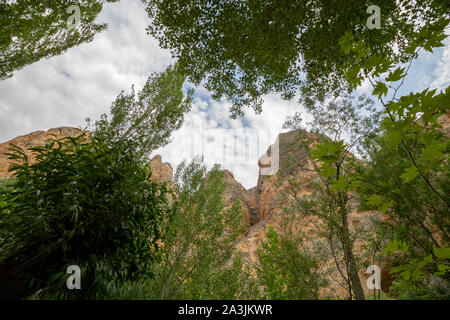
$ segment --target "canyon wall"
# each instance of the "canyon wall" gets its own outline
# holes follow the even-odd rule
[[[308,147],[301,143],[300,134],[306,135],[310,138],[311,133],[297,130],[285,133],[281,133],[278,137],[279,145],[279,168],[276,175],[262,175],[263,170],[271,165],[271,147],[269,147],[265,155],[262,155],[258,164],[260,173],[256,186],[247,190],[236,180],[230,171],[224,169],[226,188],[223,196],[226,208],[230,207],[235,201],[240,201],[244,212],[243,224],[246,230],[238,239],[236,246],[242,253],[247,263],[253,265],[258,263],[257,250],[260,245],[266,238],[268,227],[273,226],[278,232],[283,232],[282,220],[285,201],[300,200],[313,192],[313,183],[319,179],[309,157]],[[47,143],[51,138],[74,137],[82,133],[79,129],[68,127],[62,127],[44,131],[39,131],[15,138],[7,142],[0,144],[0,177],[9,177],[8,167],[11,163],[5,154],[12,144],[16,145],[25,149]],[[357,202],[353,199],[350,203],[351,212],[348,217],[348,221],[350,229],[359,228],[367,229],[371,227],[373,219],[382,219],[382,213],[375,211],[359,211]],[[168,182],[173,185],[173,168],[168,162],[164,163],[160,155],[156,155],[151,160],[149,166],[152,171],[152,180],[160,182]],[[303,218],[295,220],[295,230],[311,239],[324,239],[316,224],[321,222]],[[450,112],[439,119],[441,123],[444,134],[450,137]],[[333,295],[345,296],[345,291],[333,283],[323,295],[335,294]],[[355,246],[356,253],[360,250],[361,244],[357,242]],[[361,279],[365,288],[365,274],[361,274]],[[387,275],[386,270],[382,270],[382,274]]]

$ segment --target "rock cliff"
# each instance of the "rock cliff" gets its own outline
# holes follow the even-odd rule
[[[9,152],[10,146],[15,145],[21,148],[25,151],[29,148],[39,146],[45,145],[51,139],[57,139],[65,137],[75,137],[80,135],[82,131],[79,129],[71,127],[60,127],[58,128],[53,128],[46,131],[39,131],[33,132],[29,134],[17,137],[9,141],[0,144],[0,177],[7,177],[11,175],[8,171],[11,162],[8,157],[5,153]],[[33,160],[32,156],[30,162],[33,163],[34,159]],[[30,155],[30,152],[27,153]]]
[[[245,189],[242,184],[235,180],[233,175],[229,170],[224,170],[226,187],[223,197],[227,208],[237,200],[241,201],[244,214],[243,224],[246,229],[237,242],[236,247],[242,252],[245,259],[250,265],[258,263],[257,250],[261,242],[265,240],[268,227],[272,226],[282,232],[283,227],[281,227],[283,203],[286,199],[299,199],[312,193],[312,184],[319,179],[309,158],[308,147],[299,138],[299,134],[308,135],[312,134],[300,131],[292,131],[278,135],[279,148],[279,168],[276,175],[265,175],[261,172],[272,165],[271,146],[258,162],[260,172],[257,185],[249,189]],[[82,133],[78,128],[62,127],[43,131],[39,131],[13,139],[0,145],[0,177],[9,176],[8,169],[10,162],[4,154],[12,144],[25,148],[46,144],[50,138],[60,138],[66,136],[74,137]],[[381,219],[381,212],[358,211],[358,204],[354,200],[351,204],[351,212],[348,218],[350,228],[370,227],[373,219]],[[173,167],[168,163],[163,163],[160,155],[156,155],[151,159],[149,166],[152,171],[152,180],[173,183]],[[297,220],[295,230],[317,239],[322,237],[314,221],[306,220]],[[450,113],[440,118],[443,133],[450,137]],[[355,250],[359,250],[360,243],[355,243]],[[333,286],[330,291],[337,290]],[[365,275],[361,275],[362,281]]]

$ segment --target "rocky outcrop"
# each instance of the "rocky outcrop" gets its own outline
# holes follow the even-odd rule
[[[262,175],[263,169],[271,166],[271,146],[266,154],[262,156],[258,164],[260,173],[254,192],[256,215],[255,223],[250,223],[250,227],[243,237],[236,244],[237,248],[242,252],[245,259],[251,265],[258,264],[257,250],[262,241],[266,240],[266,235],[270,225],[282,234],[288,228],[296,233],[304,235],[308,242],[319,241],[327,242],[317,226],[322,223],[316,218],[306,218],[299,215],[288,221],[289,225],[287,228],[283,211],[289,201],[299,201],[313,192],[313,184],[319,179],[313,164],[309,158],[308,146],[312,134],[302,131],[292,131],[278,135],[279,149],[279,168],[276,175]],[[371,227],[373,219],[381,219],[381,213],[372,211],[359,211],[357,201],[350,202],[351,211],[348,218],[350,228],[367,228]],[[336,283],[332,281],[328,287],[323,290],[322,296],[346,296],[346,291]],[[333,269],[334,262],[331,257],[327,263],[328,267]],[[360,251],[361,243],[356,242],[354,251]],[[366,274],[361,274],[361,279],[364,283]]]
[[[257,185],[254,189],[255,195],[256,223],[250,223],[250,227],[243,238],[239,240],[237,246],[243,253],[249,263],[253,264],[257,263],[257,249],[260,243],[265,240],[268,226],[272,226],[282,232],[282,211],[287,201],[300,199],[311,194],[312,190],[312,184],[319,178],[312,163],[308,157],[308,146],[305,138],[311,138],[311,134],[303,131],[298,130],[280,134],[278,138],[279,142],[279,169],[277,175],[259,175]],[[373,218],[380,218],[380,212],[359,211],[357,203],[351,203],[352,210],[349,216],[349,227],[369,227]],[[298,220],[297,230],[305,234],[310,234],[315,238],[320,237],[319,231],[311,221]],[[262,156],[259,162],[260,172],[266,167],[271,165],[269,160],[271,151],[269,147],[267,154]]]
[[[242,222],[242,226],[247,229],[250,226],[258,222],[256,201],[255,196],[255,188],[250,189],[248,190],[243,187],[242,184],[235,180],[233,175],[229,170],[224,170],[224,180],[226,187],[223,196],[225,204],[225,209],[230,208],[235,201],[240,201],[244,215],[244,221]]]
[[[163,164],[161,155],[155,155],[151,160],[149,164],[149,166],[151,170],[151,180],[157,182],[172,182],[173,178],[173,170],[171,164],[166,162],[164,163]]]
[[[32,154],[28,149],[34,147],[44,145],[53,139],[58,139],[66,137],[76,137],[82,134],[82,130],[72,127],[62,126],[64,127],[53,128],[46,131],[38,131],[22,136],[17,137],[9,141],[0,144],[0,178],[5,177],[9,177],[12,173],[7,171],[12,163],[6,154],[10,152],[10,147],[14,145],[23,149],[30,158],[31,165],[35,161]],[[159,182],[171,182],[173,177],[173,169],[169,162],[163,163],[160,155],[156,155],[150,160],[149,167],[151,168],[152,174],[151,180]]]
[[[309,158],[308,143],[314,136],[310,133],[298,130],[285,133],[281,133],[278,137],[278,172],[274,175],[264,175],[265,170],[273,165],[272,145],[259,160],[258,164],[260,172],[257,185],[247,190],[236,180],[230,171],[224,169],[224,176],[226,187],[224,194],[225,208],[229,208],[235,201],[241,201],[244,217],[242,223],[246,230],[237,241],[236,246],[242,253],[248,264],[258,264],[257,249],[266,238],[268,227],[272,226],[282,232],[282,212],[285,205],[284,201],[290,201],[302,198],[311,194],[313,190],[313,183],[319,179],[313,164]],[[3,153],[7,152],[10,145],[14,144],[24,148],[45,144],[51,137],[76,136],[82,132],[76,128],[63,127],[46,131],[40,131],[16,138],[0,145],[0,177],[9,175],[7,171],[10,162]],[[373,219],[381,219],[381,212],[359,211],[357,202],[353,200],[350,204],[351,212],[348,217],[350,228],[367,228],[371,226]],[[155,155],[148,164],[152,172],[152,181],[167,182],[173,186],[173,169],[169,163],[163,163],[160,155]],[[322,237],[316,226],[316,221],[298,219],[293,227],[297,232],[308,235],[310,239],[318,239]],[[450,127],[449,114],[439,119],[442,125],[443,132],[448,136],[450,135]],[[359,250],[360,244],[356,243],[355,251]],[[336,290],[335,286],[331,291]]]
[[[45,145],[47,143],[52,139],[57,139],[65,137],[75,137],[79,136],[82,132],[81,130],[76,128],[70,127],[60,127],[58,128],[53,128],[46,131],[38,131],[22,136],[17,137],[9,141],[0,144],[0,177],[7,177],[12,174],[8,171],[11,161],[5,153],[8,153],[11,146],[15,145],[23,149],[30,156],[30,163],[34,162],[31,152],[27,151],[28,148]]]

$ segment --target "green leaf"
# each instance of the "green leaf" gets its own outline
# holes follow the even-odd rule
[[[353,180],[350,184],[348,188],[350,190],[356,190],[361,185],[361,181],[357,180]]]
[[[388,209],[392,207],[393,206],[393,202],[392,200],[388,202],[384,202],[379,209],[381,211],[384,213],[386,213]]]
[[[422,154],[425,159],[429,161],[440,160],[438,159],[443,159],[444,155],[444,154],[441,152],[445,150],[445,144],[438,141],[434,141],[424,149]]]
[[[397,147],[401,141],[401,140],[403,136],[401,132],[397,130],[389,130],[385,136],[386,141],[388,142],[391,147]]]
[[[439,271],[434,273],[434,275],[444,275],[450,268],[448,265],[440,264],[438,264],[437,267]]]
[[[363,79],[363,77],[361,76],[359,76],[360,68],[359,66],[352,66],[346,71],[345,72],[345,77],[348,82],[353,88],[357,88],[361,83]]]
[[[405,172],[399,176],[403,179],[403,183],[407,183],[413,180],[418,176],[419,172],[417,168],[415,167],[410,167],[406,169],[405,168]]]
[[[405,69],[400,67],[394,70],[394,71],[389,73],[388,78],[387,76],[386,81],[393,82],[397,81],[404,77],[406,75],[402,73],[405,71],[403,70]]]
[[[349,53],[352,49],[353,48],[354,36],[350,33],[346,31],[344,35],[339,40],[339,44],[341,48],[344,53]]]
[[[365,65],[368,69],[373,69],[371,68],[376,67],[383,63],[383,58],[381,55],[373,54],[367,59]]]
[[[450,248],[448,247],[442,247],[440,248],[434,247],[433,250],[434,255],[438,258],[441,259],[450,259]]]
[[[344,142],[342,141],[333,142],[331,141],[325,141],[315,146],[315,148],[310,151],[312,158],[331,163],[332,162],[336,162],[339,158],[345,147]]]
[[[387,60],[385,61],[377,66],[376,65],[375,71],[373,75],[376,77],[377,77],[381,74],[387,72],[392,66],[394,62],[390,60]]]
[[[367,203],[368,205],[373,207],[378,208],[380,204],[381,204],[383,200],[382,200],[381,196],[374,194],[367,199]]]
[[[332,184],[330,189],[334,191],[342,192],[342,191],[346,190],[347,185],[347,181],[345,177],[343,176],[339,176],[339,178]]]
[[[424,256],[423,262],[425,264],[422,266],[426,266],[425,265],[431,263],[433,260],[431,253],[429,256],[428,254],[425,258]]]
[[[389,273],[393,274],[391,273],[397,273],[405,271],[408,269],[408,265],[400,265],[398,266],[392,267],[389,272]]]
[[[378,96],[376,97],[380,98],[384,95],[387,95],[388,91],[388,89],[385,83],[378,81],[376,83],[373,91],[373,95]]]
[[[381,252],[384,254],[388,255],[396,252],[397,251],[405,252],[407,251],[409,247],[408,246],[405,242],[395,239],[392,241],[387,243],[385,247]]]
[[[60,278],[60,277],[64,275],[64,273],[62,272],[58,272],[53,274],[49,277],[48,282],[51,283],[55,281]]]
[[[326,163],[324,163],[320,168],[320,175],[323,177],[330,177],[334,175],[336,175],[336,168],[335,168],[330,165]]]

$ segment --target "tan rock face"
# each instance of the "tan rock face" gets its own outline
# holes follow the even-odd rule
[[[281,232],[281,226],[283,202],[287,194],[288,199],[300,198],[312,193],[312,183],[318,179],[312,163],[309,159],[308,146],[301,142],[299,134],[311,135],[312,134],[298,131],[279,134],[279,169],[276,175],[269,176],[261,174],[261,169],[271,167],[271,150],[261,157],[258,163],[260,172],[257,185],[250,189],[245,189],[239,182],[235,180],[233,174],[227,170],[224,171],[226,187],[224,194],[225,208],[229,208],[235,201],[240,201],[244,212],[244,219],[243,223],[247,231],[243,234],[235,245],[243,254],[247,262],[251,264],[258,264],[257,249],[266,238],[267,230],[270,225]],[[7,152],[8,146],[13,143],[22,147],[36,146],[47,142],[51,134],[55,134],[59,137],[80,135],[80,130],[73,128],[63,127],[46,131],[40,131],[16,138],[0,145],[0,176],[8,176],[7,169],[9,162],[2,153]],[[173,170],[171,164],[162,162],[161,155],[157,155],[151,159],[149,166],[152,171],[152,181],[173,183]],[[382,215],[378,212],[366,212],[358,211],[356,203],[351,203],[352,210],[348,217],[350,228],[370,226],[372,218],[380,219]],[[311,238],[320,238],[320,234],[311,221],[300,220],[294,228],[299,232],[311,235]],[[445,134],[449,134],[449,117],[444,115],[441,121]],[[358,250],[359,244],[355,244],[355,250]]]
[[[76,137],[83,133],[81,130],[73,127],[61,127],[57,128],[54,128],[47,131],[38,131],[22,136],[17,137],[9,141],[0,144],[0,177],[8,177],[12,174],[8,170],[12,162],[5,153],[8,153],[11,146],[15,145],[21,148],[26,152],[28,148],[45,145],[52,139],[58,139],[66,137]],[[159,182],[168,182],[172,181],[173,173],[173,169],[169,163],[163,163],[160,155],[156,155],[150,162],[150,167],[152,171],[152,180]],[[34,163],[34,159],[31,157],[30,163]],[[27,154],[31,156],[30,152]]]
[[[5,154],[9,152],[9,148],[13,145],[20,147],[25,150],[28,148],[45,145],[51,139],[57,139],[65,137],[75,137],[79,136],[82,132],[81,130],[76,128],[70,127],[61,127],[57,128],[54,128],[47,131],[38,131],[22,136],[17,137],[9,141],[0,144],[0,177],[7,177],[11,175],[8,171],[8,169],[11,164],[11,162]],[[32,157],[30,163],[33,163],[33,158]],[[29,151],[27,155],[31,155]]]
[[[169,162],[164,163],[163,164],[161,155],[155,155],[151,160],[149,165],[152,173],[151,178],[152,181],[159,182],[172,182],[173,176],[173,171],[172,167]]]
[[[251,226],[242,239],[238,242],[237,247],[241,250],[249,263],[252,264],[258,263],[257,256],[257,249],[260,243],[265,240],[268,227],[273,226],[278,230],[282,219],[281,215],[283,203],[289,195],[300,197],[311,193],[311,184],[317,177],[312,170],[313,169],[308,161],[308,154],[306,146],[301,141],[300,134],[308,134],[300,131],[292,131],[279,135],[279,169],[276,175],[261,175],[262,169],[271,165],[271,150],[269,148],[266,154],[261,157],[258,163],[260,172],[257,184],[254,188],[254,200],[256,212],[255,218],[250,224]],[[306,232],[313,232],[310,226],[305,224],[301,226],[299,231]]]
[[[257,218],[257,214],[255,198],[255,189],[253,188],[248,190],[243,187],[242,184],[235,180],[233,174],[229,171],[224,169],[224,181],[226,185],[223,197],[225,204],[225,209],[230,208],[235,201],[240,201],[244,212],[244,220],[242,223],[243,226],[247,228],[251,225],[258,222]]]
[[[257,251],[262,241],[265,241],[269,225],[273,227],[282,234],[286,229],[283,210],[286,206],[286,201],[292,201],[311,194],[313,190],[313,183],[319,179],[313,164],[309,158],[308,145],[302,141],[301,134],[311,135],[308,133],[297,131],[279,134],[279,169],[276,175],[269,176],[261,175],[261,169],[271,165],[270,149],[259,160],[260,174],[254,192],[256,215],[250,227],[243,237],[238,240],[236,246],[242,252],[245,259],[250,265],[258,264],[258,258]],[[309,241],[320,240],[327,243],[317,227],[322,222],[315,218],[303,218],[299,216],[290,221],[288,228],[296,234],[304,234]],[[350,204],[352,209],[348,217],[350,228],[369,227],[372,223],[372,218],[381,219],[381,212],[365,212],[357,210],[358,204],[354,201]],[[345,296],[346,292],[332,280],[330,285],[322,290],[321,296]],[[334,269],[334,262],[330,256],[330,260],[326,263],[328,268]],[[360,251],[361,243],[355,243],[355,252]],[[361,274],[361,280],[364,285],[366,274]]]
[[[45,145],[47,143],[52,139],[58,139],[66,137],[78,137],[83,132],[79,129],[70,127],[60,127],[58,128],[54,128],[47,131],[38,131],[22,136],[17,137],[9,141],[0,144],[0,177],[7,177],[12,174],[7,171],[12,162],[5,153],[11,152],[8,149],[13,145],[20,147],[26,151],[28,148]],[[156,155],[150,160],[150,165],[152,172],[152,180],[160,182],[168,182],[172,181],[173,173],[173,169],[169,163],[163,163],[160,155]],[[30,163],[34,163],[34,159],[31,159]],[[29,151],[28,155],[32,155]]]

